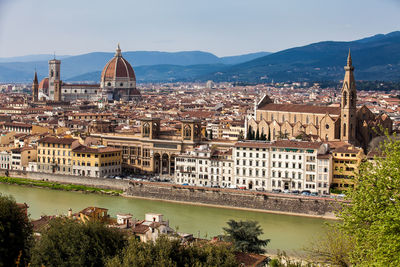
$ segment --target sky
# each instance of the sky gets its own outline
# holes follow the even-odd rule
[[[385,33],[400,30],[400,0],[246,0],[75,0],[0,0],[0,57],[7,57],[38,54],[74,55],[97,51],[112,52],[119,41],[122,51],[188,51],[199,50],[213,53],[218,56],[227,56],[262,51],[273,52],[324,40],[347,41],[354,40],[380,33]]]

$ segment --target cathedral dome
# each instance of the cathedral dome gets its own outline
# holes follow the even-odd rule
[[[47,90],[49,86],[49,80],[48,78],[44,78],[39,84],[38,89],[44,91],[42,90]]]
[[[101,77],[101,83],[105,86],[111,86],[111,83],[119,82],[126,83],[123,87],[131,87],[135,86],[131,82],[136,82],[135,72],[129,62],[122,57],[120,46],[119,48],[119,44],[115,54],[115,55],[105,66],[102,72]],[[119,84],[115,84],[118,86]]]

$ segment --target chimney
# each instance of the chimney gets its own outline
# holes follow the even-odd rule
[[[72,218],[72,211],[71,207],[68,211],[68,217],[71,218]]]

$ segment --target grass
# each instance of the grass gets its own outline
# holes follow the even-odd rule
[[[71,191],[80,191],[98,193],[123,194],[123,190],[104,189],[82,185],[70,184],[63,184],[55,182],[38,180],[34,180],[23,178],[4,177],[0,177],[0,183],[15,184],[20,185],[33,186],[58,190]]]

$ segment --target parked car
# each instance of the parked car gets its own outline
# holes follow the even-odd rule
[[[300,194],[300,191],[298,190],[292,190],[291,193],[296,195]]]
[[[246,188],[246,186],[242,186],[238,187],[238,189],[245,190]]]
[[[318,196],[318,193],[317,192],[313,192],[309,195],[312,196]]]
[[[265,189],[261,187],[256,188],[257,191],[265,191]]]
[[[289,189],[285,189],[284,188],[283,193],[288,194],[290,193]]]
[[[280,193],[283,191],[280,189],[272,189],[272,192],[275,193]]]
[[[184,183],[181,185],[185,186],[189,186],[189,184],[188,183]]]
[[[306,196],[310,196],[311,192],[308,190],[303,190],[301,193],[301,195]]]

